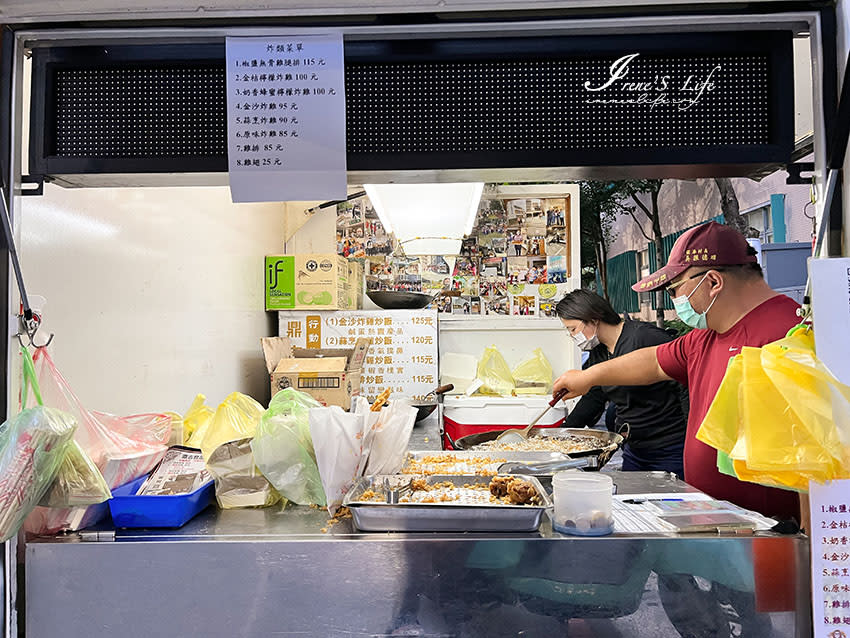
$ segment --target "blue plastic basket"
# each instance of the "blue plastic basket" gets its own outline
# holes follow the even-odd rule
[[[210,481],[191,493],[178,495],[136,495],[137,491],[148,476],[143,476],[112,491],[113,496],[108,502],[114,525],[121,528],[135,528],[158,527],[175,528],[183,525],[212,503],[214,495],[214,481]]]

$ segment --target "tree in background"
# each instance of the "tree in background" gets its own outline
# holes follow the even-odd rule
[[[725,224],[734,228],[743,234],[746,238],[758,238],[759,234],[757,230],[750,227],[747,218],[741,215],[739,211],[739,203],[730,178],[713,178],[720,194],[721,208]]]
[[[583,285],[587,284],[586,279],[592,279],[598,268],[602,287],[601,293],[608,300],[607,258],[609,246],[616,237],[612,228],[618,214],[627,214],[632,218],[642,235],[650,242],[654,242],[657,268],[666,263],[663,251],[663,236],[660,223],[659,196],[664,180],[658,179],[643,179],[600,182],[581,182],[582,265]],[[721,208],[726,224],[737,229],[747,238],[758,237],[758,231],[750,227],[745,216],[740,215],[738,200],[730,178],[713,178],[720,194]],[[656,325],[664,328],[664,291],[659,289],[656,293]]]
[[[598,269],[602,290],[598,291],[604,298],[609,299],[607,269],[608,250],[612,242],[616,238],[613,232],[613,226],[620,208],[618,201],[622,196],[616,182],[582,181],[580,185],[581,259],[582,285],[588,288],[595,277],[595,273]]]
[[[643,236],[649,241],[655,243],[655,249],[656,263],[659,268],[665,263],[662,241],[663,237],[660,222],[660,212],[658,204],[659,193],[663,184],[663,180],[627,180],[619,182],[616,190],[625,198],[617,203],[621,212],[631,216]],[[656,292],[656,323],[659,327],[664,328],[664,292],[662,288]],[[651,235],[644,230],[644,225],[648,220],[651,231]]]

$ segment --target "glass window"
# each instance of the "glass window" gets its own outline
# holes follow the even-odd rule
[[[756,229],[759,233],[759,237],[762,243],[768,243],[772,242],[773,234],[770,205],[766,204],[743,213],[747,220],[750,227]]]

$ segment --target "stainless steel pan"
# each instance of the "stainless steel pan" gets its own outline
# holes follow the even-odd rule
[[[540,428],[532,430],[529,440],[544,437],[564,437],[568,435],[578,435],[584,437],[593,437],[599,440],[598,447],[570,454],[571,458],[578,458],[590,456],[595,456],[597,460],[597,470],[605,465],[625,440],[623,435],[606,431],[586,428]],[[482,443],[495,440],[505,429],[496,430],[468,435],[459,438],[453,441],[455,449],[462,450],[469,450]]]

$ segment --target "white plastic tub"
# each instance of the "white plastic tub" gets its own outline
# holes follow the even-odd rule
[[[556,473],[552,478],[554,504],[553,525],[557,531],[571,535],[592,536],[607,535],[613,532],[612,505],[612,496],[613,482],[610,475],[597,472],[579,472],[574,470]]]
[[[447,433],[453,440],[471,434],[512,427],[524,427],[544,410],[551,399],[551,395],[539,395],[515,397],[463,396],[446,396],[444,400],[444,426]],[[552,408],[538,423],[538,427],[561,427],[568,410],[562,403]],[[446,439],[443,443],[447,449],[452,444]]]

